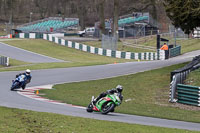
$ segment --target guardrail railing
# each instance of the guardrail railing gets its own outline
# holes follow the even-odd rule
[[[0,65],[7,66],[9,66],[9,57],[0,56]]]
[[[177,100],[182,101],[178,99],[180,99],[180,95],[179,95],[181,87],[179,86],[188,86],[186,85],[180,85],[184,83],[184,81],[187,77],[190,72],[199,68],[200,68],[200,55],[195,57],[194,57],[192,61],[193,62],[191,62],[182,68],[179,69],[172,72],[171,73],[170,93],[170,97],[169,101],[172,102],[176,102],[179,101]],[[189,91],[188,93],[190,93]],[[187,104],[189,104],[188,102]],[[186,102],[185,103],[186,105]]]

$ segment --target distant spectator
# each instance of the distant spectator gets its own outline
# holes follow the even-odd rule
[[[159,49],[164,50],[168,50],[168,46],[165,42],[164,45]]]
[[[132,15],[135,19],[136,18],[138,17],[138,13],[132,13]]]
[[[167,44],[165,42],[164,44],[160,49],[165,51],[165,59],[168,59],[169,57],[169,48]]]

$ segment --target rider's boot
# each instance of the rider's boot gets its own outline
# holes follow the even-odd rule
[[[92,102],[93,104],[94,105],[95,105],[97,101],[95,98]]]
[[[26,86],[26,84],[22,86],[23,91],[24,90]]]
[[[101,97],[98,97],[94,99],[93,102],[94,106],[97,102],[97,101],[101,99]]]
[[[94,106],[97,102],[98,101],[103,97],[106,96],[106,93],[101,93],[97,98],[93,100],[93,102]]]

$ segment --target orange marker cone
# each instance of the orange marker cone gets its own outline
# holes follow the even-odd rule
[[[36,92],[37,96],[39,94],[39,90],[37,90]]]

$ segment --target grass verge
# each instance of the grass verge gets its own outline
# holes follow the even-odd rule
[[[200,86],[200,69],[197,69],[197,70],[190,72],[190,73],[186,81],[185,80],[185,84],[196,86]]]
[[[196,39],[186,38],[184,39],[178,39],[176,40],[176,44],[181,46],[181,53],[183,54],[189,52],[196,51],[194,50],[199,50],[200,48],[200,43],[199,39]],[[157,42],[156,41],[156,37],[151,37],[153,38],[148,39],[139,43],[142,45],[147,46],[151,46],[156,47]],[[175,42],[174,38],[168,37],[163,37],[161,38],[165,38],[169,40],[169,44],[175,44]],[[128,39],[127,42],[132,43],[136,42],[135,41],[131,39]],[[163,45],[163,42],[161,42],[161,45]]]
[[[15,60],[15,59],[11,59],[11,58],[9,58],[9,67],[5,67],[6,66],[0,65],[0,68],[1,68],[0,71],[2,71],[2,70],[10,69],[9,67],[17,67],[17,66],[22,66],[22,65],[30,65],[31,63],[23,62],[23,61]],[[3,69],[1,70],[1,69]]]
[[[170,72],[182,67],[186,64],[178,64],[180,65],[175,65],[167,67],[160,69],[148,71],[130,75],[100,80],[91,81],[75,83],[69,83],[56,85],[53,87],[57,89],[47,90],[41,90],[41,93],[47,94],[43,97],[47,97],[50,99],[58,100],[67,103],[76,105],[87,106],[89,103],[92,95],[97,96],[102,92],[112,88],[119,84],[123,85],[125,89],[124,89],[123,93],[124,97],[124,101],[121,106],[116,108],[116,112],[138,115],[154,117],[169,119],[179,120],[183,121],[200,122],[200,114],[199,110],[194,110],[190,108],[184,108],[179,104],[173,104],[168,102],[169,98],[169,94]]]
[[[200,43],[199,39],[190,39],[192,38],[188,39],[187,38],[185,39],[177,39],[176,42],[177,45],[181,45],[181,53],[183,54],[189,52],[196,51],[194,50],[199,50],[200,48]],[[123,43],[122,42],[118,42],[118,50],[124,51],[137,52],[153,52],[150,50],[135,48],[128,46],[123,45]],[[137,45],[150,46],[156,47],[157,41],[156,43],[157,39],[156,41],[156,36],[146,39],[138,39],[143,41],[137,43],[139,44]],[[99,41],[92,41],[88,42],[82,42],[88,45],[94,46],[97,47],[101,47],[101,42]],[[121,40],[127,42],[131,44],[135,44],[136,42],[136,40],[134,39],[123,39]],[[169,44],[173,44],[175,43],[174,38],[168,37],[162,37],[167,39],[169,40]],[[163,45],[162,41],[161,44],[162,45]]]
[[[139,48],[134,48],[129,46],[123,45],[123,44],[120,40],[117,44],[117,50],[121,51],[130,52],[134,52],[138,53],[143,52],[156,52],[152,50],[143,49]],[[81,42],[84,44],[95,47],[100,48],[101,48],[101,41],[89,41],[87,42]]]
[[[55,43],[44,40],[38,39],[31,39],[27,40],[20,40],[10,41],[4,42],[10,45],[18,47],[24,49],[41,54],[59,59],[66,60],[64,61],[79,62],[86,63],[90,62],[103,63],[107,63],[112,62],[112,63],[117,60],[119,62],[126,62],[130,60],[120,59],[118,59],[92,54],[85,52],[79,51],[81,50],[76,50],[72,48],[67,48],[67,47],[56,44]]]
[[[47,63],[31,64],[33,65],[29,66],[29,69],[40,69],[59,68],[69,67],[86,66],[96,65],[111,64],[116,62],[118,63],[134,61],[135,60],[130,60],[120,59],[103,56],[92,54],[85,52],[79,51],[81,50],[76,50],[72,48],[68,48],[64,46],[58,45],[54,43],[45,40],[37,39],[26,39],[22,40],[18,40],[10,41],[12,40],[6,41],[4,43],[24,49],[41,54],[59,59],[66,61],[70,61],[71,62],[55,63]],[[26,69],[26,67],[20,67],[16,68],[8,68],[5,70],[1,69],[0,71],[22,70]]]
[[[40,69],[59,68],[70,67],[81,66],[100,65],[107,64],[111,64],[115,62],[119,63],[126,62],[134,61],[135,60],[130,60],[120,59],[96,55],[88,53],[73,49],[74,48],[69,48],[62,46],[56,44],[51,42],[39,39],[21,39],[19,40],[12,40],[6,41],[4,42],[8,44],[14,46],[34,52],[48,56],[60,59],[67,61],[70,61],[70,63],[47,63],[33,64],[28,68],[33,69]],[[191,51],[200,49],[200,47],[198,39],[189,39],[187,40],[177,40],[177,44],[181,44],[182,48],[182,53],[190,52]],[[142,52],[141,49],[134,49],[134,50],[128,47],[125,47],[121,44],[119,44],[120,50],[125,51],[129,51]],[[0,71],[24,70],[28,67],[19,67],[2,69],[2,65]],[[144,42],[144,45],[150,46],[154,46],[156,42],[155,43],[156,39],[151,39],[147,42]],[[85,43],[93,46],[98,47],[100,46],[100,42],[83,42]]]
[[[0,132],[3,133],[13,132],[18,133],[28,133],[32,132],[43,133],[51,133],[49,132],[56,133],[100,133],[104,132],[109,133],[117,132],[118,133],[152,133],[186,133],[190,132],[193,133],[197,133],[197,131],[190,131],[177,129],[173,129],[158,127],[149,126],[145,126],[133,124],[129,124],[117,122],[113,122],[83,118],[67,116],[49,113],[45,113],[29,111],[24,110],[1,107],[0,108]]]

